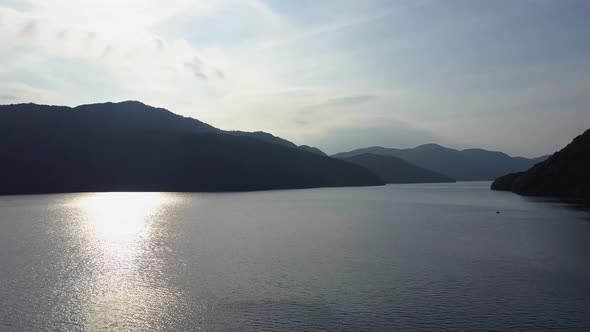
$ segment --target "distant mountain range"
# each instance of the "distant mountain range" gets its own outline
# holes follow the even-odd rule
[[[382,185],[382,179],[363,167],[325,156],[311,147],[298,147],[293,143],[264,132],[230,132],[221,130],[197,120],[180,116],[161,108],[156,108],[132,101],[84,105],[75,108],[29,104],[7,105],[0,106],[0,151],[2,155],[0,166],[0,194],[18,194],[95,191],[231,191],[346,186]]]
[[[458,181],[475,181],[492,180],[506,173],[524,171],[541,161],[545,160],[547,156],[531,159],[520,157],[511,157],[504,153],[479,149],[456,150],[435,144],[425,144],[414,148],[406,149],[387,148],[375,146],[335,154],[331,157],[343,159],[365,154],[370,154],[395,157],[427,170],[442,174]]]
[[[266,132],[225,131],[195,119],[181,116],[162,108],[151,107],[135,100],[117,103],[110,102],[72,107],[30,104],[0,105],[0,150],[3,159],[0,165],[0,194],[17,194],[90,191],[233,191],[319,187],[380,185],[390,183],[449,182],[457,180],[489,180],[506,173],[525,170],[545,158],[529,159],[509,156],[503,153],[474,149],[460,151],[433,144],[422,145],[412,149],[399,149],[371,147],[338,154],[329,157],[318,148],[294,143]]]
[[[345,158],[341,158],[342,160],[365,167],[380,177],[386,183],[431,183],[454,182],[456,181],[449,177],[414,165],[396,157],[373,154],[361,154]]]
[[[537,196],[552,196],[570,198],[590,198],[590,128],[577,137],[567,146],[544,161],[539,163],[525,172],[512,173],[501,177],[495,180],[490,187],[494,190],[502,190],[511,191],[522,195]]]

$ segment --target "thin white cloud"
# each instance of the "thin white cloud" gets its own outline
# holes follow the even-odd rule
[[[479,116],[484,113],[492,126],[500,123],[493,114],[510,114],[590,92],[589,82],[571,72],[572,66],[587,72],[588,61],[556,67],[544,62],[526,69],[519,63],[502,69],[478,68],[462,71],[450,66],[462,64],[451,61],[448,71],[435,73],[438,53],[426,53],[431,49],[446,50],[445,42],[457,40],[457,33],[489,30],[500,22],[509,22],[512,18],[464,11],[450,15],[434,15],[435,24],[413,24],[413,18],[428,19],[428,8],[438,2],[401,2],[370,10],[354,10],[363,3],[350,1],[333,17],[329,15],[309,26],[291,18],[288,13],[274,11],[261,0],[163,0],[104,1],[30,0],[26,6],[0,7],[0,102],[25,101],[72,105],[109,100],[136,99],[202,120],[224,129],[265,130],[298,142],[322,147],[323,141],[333,150],[339,146],[334,137],[357,129],[367,135],[373,130],[380,133],[371,139],[383,138],[388,129],[409,133],[407,143],[434,138],[455,144],[482,136],[481,145],[498,143],[496,149],[509,148],[510,144],[492,135],[479,135],[475,130],[457,131],[457,125],[483,130]],[[498,83],[503,77],[512,82],[534,76],[521,86],[505,87]],[[327,14],[339,2],[317,2]],[[569,123],[583,122],[583,115],[576,108]],[[524,123],[527,116],[520,114],[514,118]],[[489,83],[490,89],[471,88]],[[513,139],[523,136],[513,133],[507,136]],[[554,73],[564,73],[557,79]]]

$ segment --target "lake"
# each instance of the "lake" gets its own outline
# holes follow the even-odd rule
[[[83,193],[0,197],[0,330],[214,330],[473,330],[590,330],[590,213],[569,205],[520,197],[510,193],[489,191],[490,182],[461,182],[453,184],[390,185],[381,187],[341,188],[210,194],[202,193]]]

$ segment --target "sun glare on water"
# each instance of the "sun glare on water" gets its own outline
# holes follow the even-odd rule
[[[159,312],[163,315],[167,313],[167,308],[178,302],[175,294],[168,289],[157,287],[159,281],[154,279],[161,274],[163,261],[157,254],[167,245],[162,242],[161,235],[165,233],[166,208],[176,200],[175,195],[167,193],[150,193],[113,192],[109,193],[82,194],[71,203],[80,218],[79,230],[84,241],[91,273],[90,277],[82,282],[81,288],[85,293],[84,315],[86,328],[90,330],[98,329],[109,322],[126,321],[132,327],[150,330],[149,317],[144,316],[145,312]]]
[[[165,201],[166,195],[162,193],[142,193],[115,192],[111,193],[99,193],[81,198],[78,206],[84,210],[88,222],[87,226],[96,234],[97,238],[106,243],[113,244],[122,242],[127,243],[145,236],[149,233],[152,220]]]

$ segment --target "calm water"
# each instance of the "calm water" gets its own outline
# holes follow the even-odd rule
[[[132,193],[71,194],[0,197],[0,330],[392,330],[590,330],[590,213],[555,203],[542,202],[488,190],[489,182],[425,185],[392,185],[384,187],[322,189],[221,194]]]

